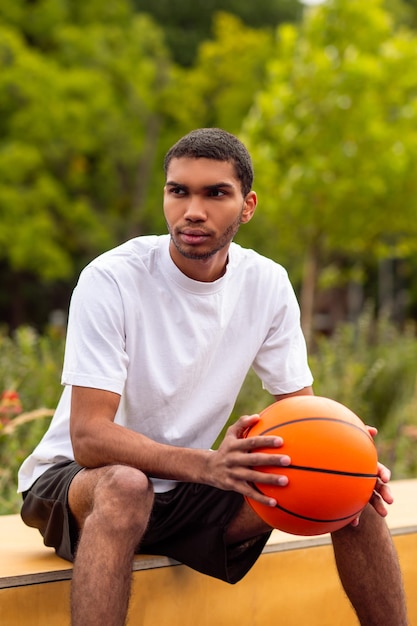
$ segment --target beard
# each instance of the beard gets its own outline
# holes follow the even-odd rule
[[[201,260],[210,258],[225,247],[229,245],[238,231],[241,223],[241,212],[234,222],[231,223],[221,235],[213,239],[211,233],[206,233],[210,235],[209,244],[209,248],[198,251],[197,246],[183,244],[175,235],[176,232],[181,232],[181,228],[175,229],[175,232],[167,224],[171,240],[178,252],[184,257],[188,259]]]

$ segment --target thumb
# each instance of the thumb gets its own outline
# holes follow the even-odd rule
[[[254,414],[250,415],[245,415],[240,417],[231,428],[231,433],[238,438],[245,438],[247,435],[251,427],[258,422],[260,418],[259,414]]]

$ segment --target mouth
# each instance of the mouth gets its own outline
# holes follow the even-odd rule
[[[182,242],[188,244],[195,245],[200,244],[206,242],[210,235],[207,233],[199,229],[185,229],[179,231],[178,235]]]

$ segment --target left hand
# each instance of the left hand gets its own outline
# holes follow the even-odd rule
[[[369,501],[376,511],[381,517],[385,517],[389,513],[384,503],[391,505],[394,500],[389,486],[388,486],[391,476],[390,470],[380,462],[378,462],[378,476],[374,490]],[[369,434],[373,437],[375,437],[377,433],[377,429],[374,427],[368,427]],[[359,523],[360,515],[350,524],[356,527]]]

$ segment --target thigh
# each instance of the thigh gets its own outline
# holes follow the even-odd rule
[[[263,521],[250,506],[245,500],[242,506],[230,522],[227,528],[226,535],[226,541],[228,544],[232,544],[250,539],[266,532],[271,532],[272,528]]]
[[[110,515],[111,519],[116,519],[118,515],[123,519],[127,516],[131,518],[140,511],[148,518],[153,504],[153,490],[149,479],[138,469],[125,465],[110,465],[92,469],[85,468],[76,475],[71,483],[68,494],[68,505],[80,531],[83,527],[86,519],[94,509],[100,515]]]
[[[93,508],[94,496],[97,485],[109,470],[109,466],[91,469],[84,468],[73,478],[68,491],[68,506],[76,522],[79,529],[83,527],[85,520]]]

